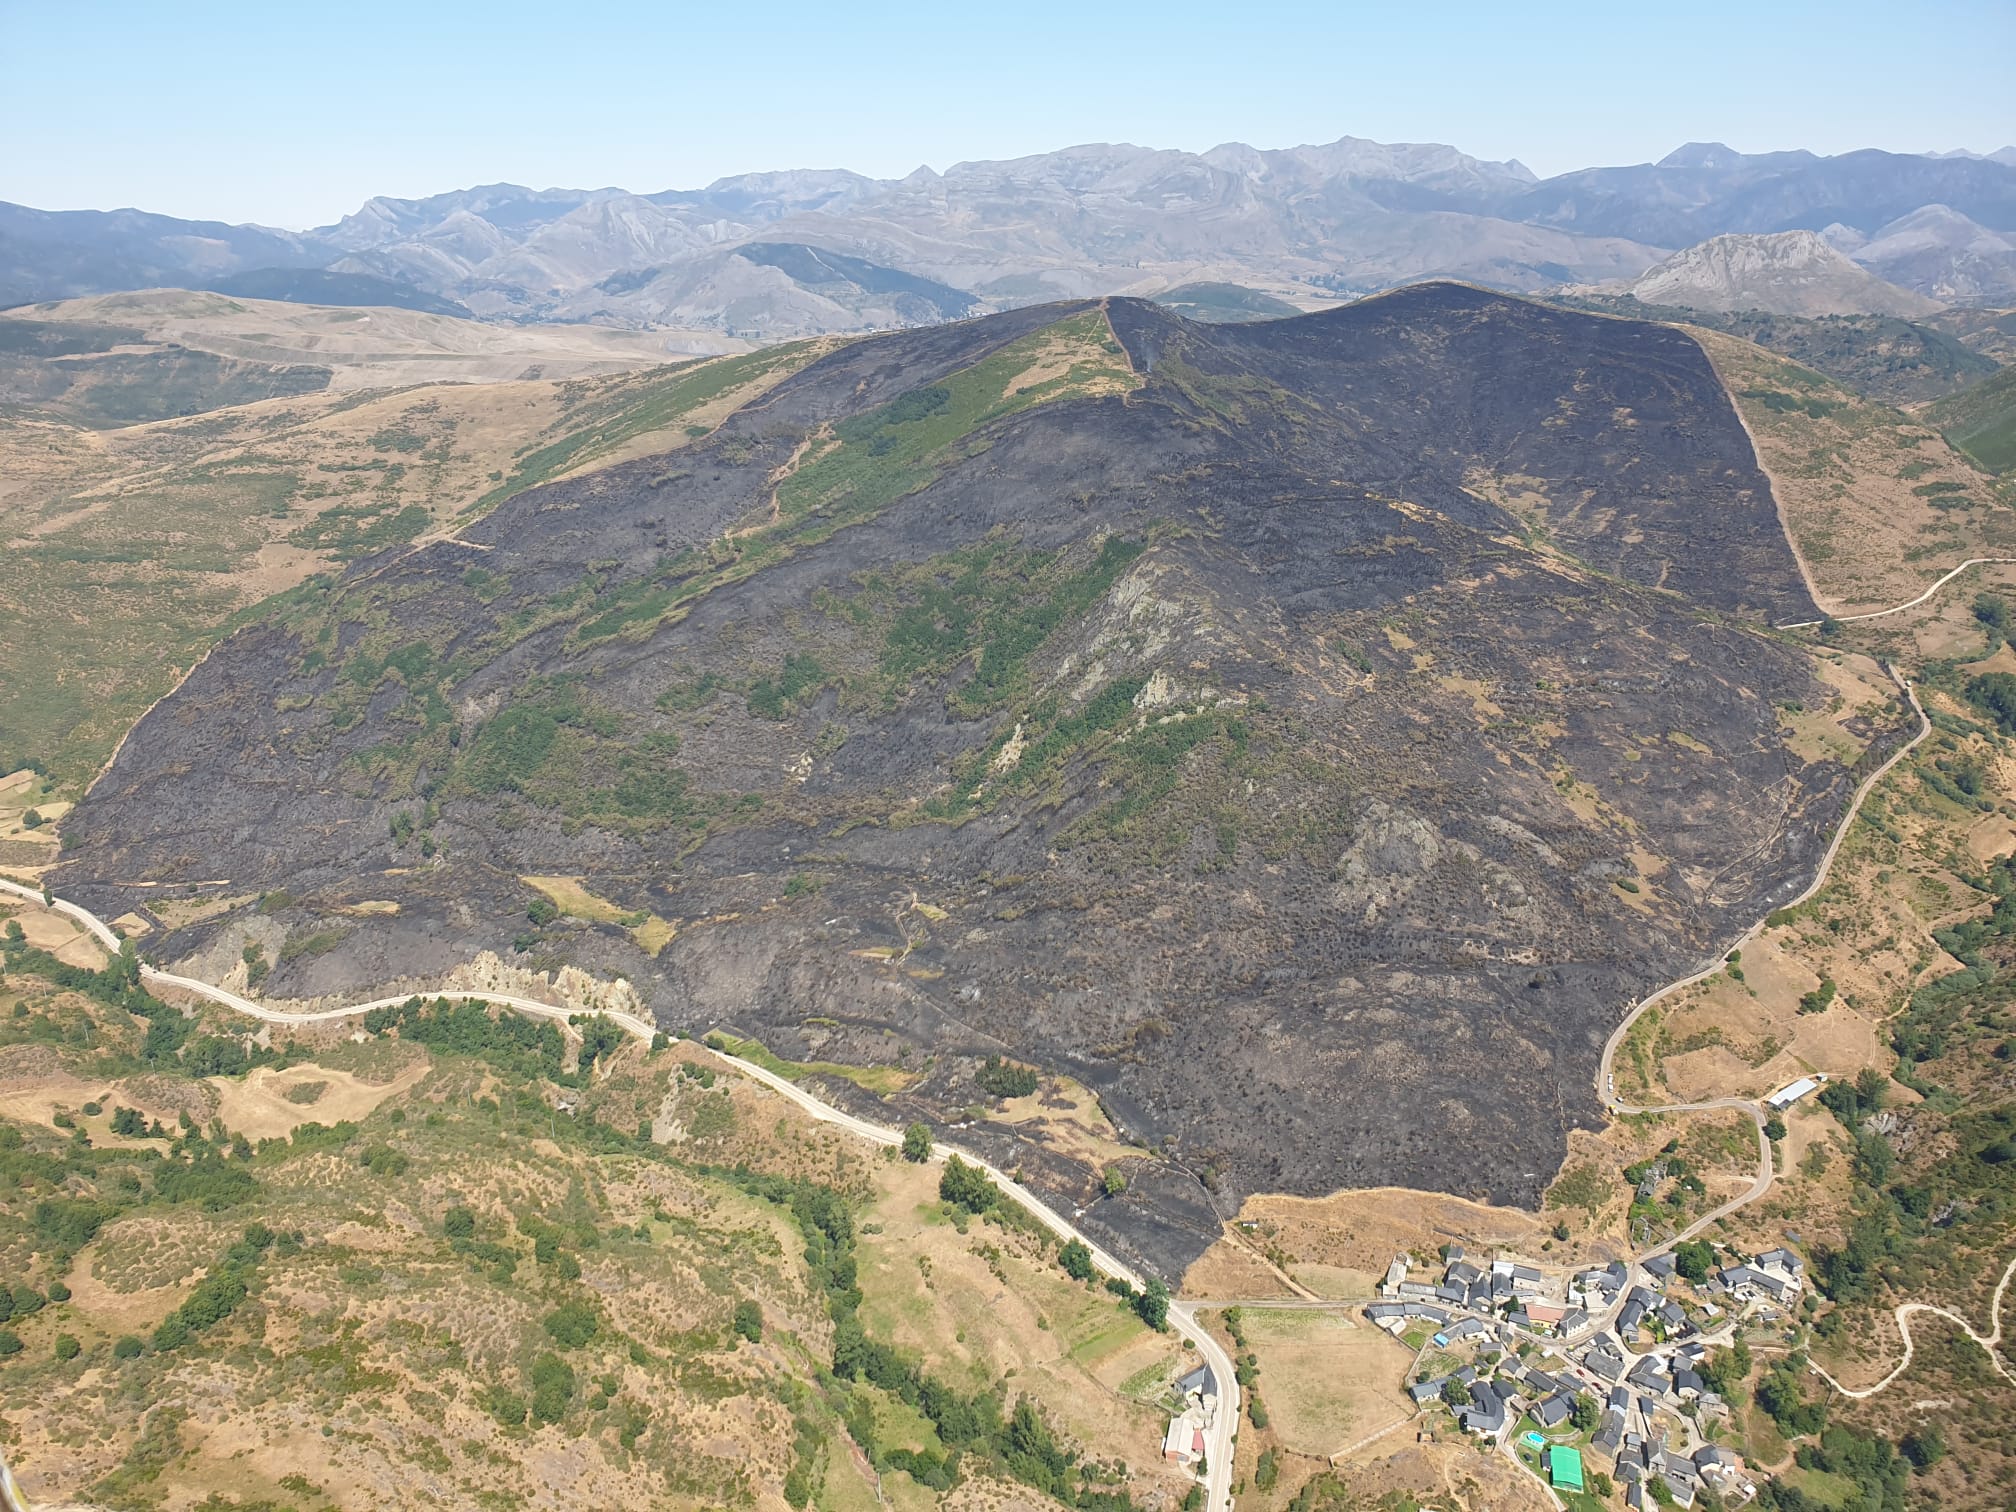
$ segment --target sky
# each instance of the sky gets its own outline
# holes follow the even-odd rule
[[[1943,0],[1917,7],[1862,0],[1695,0],[1683,6],[1592,4],[1114,3],[755,3],[349,0],[337,4],[0,0],[0,199],[51,209],[136,207],[172,215],[300,228],[332,222],[376,194],[409,198],[485,182],[652,191],[700,186],[726,174],[797,167],[845,167],[880,177],[1103,140],[1199,151],[1231,139],[1266,148],[1358,137],[1450,143],[1480,158],[1518,158],[1542,176],[1584,166],[1652,161],[1688,140],[1720,140],[1740,150],[1992,150],[2016,141],[2016,0]]]

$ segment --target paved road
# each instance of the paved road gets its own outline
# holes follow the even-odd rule
[[[1217,1412],[1207,1434],[1207,1508],[1212,1512],[1229,1512],[1240,1394],[1231,1357],[1198,1319],[1195,1303],[1171,1302],[1170,1327],[1192,1343],[1220,1381]],[[402,1004],[417,994],[408,993],[311,1013],[294,1013],[276,1009],[201,980],[162,971],[142,963],[142,978],[151,986],[178,989],[250,1017],[269,1023],[313,1023],[358,1017],[378,1008]],[[832,1124],[877,1145],[900,1146],[902,1132],[845,1112],[764,1067],[718,1052],[696,1041],[688,1043],[712,1056],[724,1069],[752,1079],[789,1100],[818,1121]],[[983,1170],[1009,1197],[1060,1238],[1080,1240],[1090,1250],[1096,1270],[1141,1288],[1145,1279],[1102,1248],[1031,1191],[979,1157],[960,1152],[965,1160]],[[563,1023],[579,1012],[513,994],[450,990],[416,995],[486,1003]],[[80,924],[110,951],[118,951],[120,937],[93,914],[71,902],[57,898],[45,905]],[[658,1026],[632,1015],[606,1011],[602,1016],[648,1043]],[[45,903],[40,891],[0,879],[0,891],[39,904]],[[0,1458],[0,1497],[5,1495],[5,1461]],[[953,1152],[937,1143],[933,1160]],[[0,1512],[11,1512],[1,1500]]]

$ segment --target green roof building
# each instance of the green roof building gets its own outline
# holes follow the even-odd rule
[[[1547,1449],[1547,1467],[1551,1486],[1559,1490],[1584,1491],[1583,1461],[1579,1450],[1572,1447],[1555,1445]]]

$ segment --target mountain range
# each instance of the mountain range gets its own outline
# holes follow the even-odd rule
[[[842,170],[800,170],[730,176],[699,190],[542,189],[499,183],[414,199],[375,198],[334,224],[302,233],[183,220],[131,210],[50,212],[0,204],[0,303],[163,285],[215,288],[256,273],[258,293],[292,286],[270,270],[316,270],[396,302],[491,317],[709,329],[759,340],[927,323],[1057,299],[1227,281],[1313,304],[1438,276],[1522,291],[1633,278],[1676,251],[1725,233],[1815,232],[1879,277],[1941,302],[2016,298],[2016,151],[1985,157],[1861,151],[1829,157],[1802,151],[1743,154],[1717,143],[1688,144],[1654,164],[1586,169],[1542,180],[1517,161],[1489,162],[1437,144],[1385,144],[1349,137],[1328,144],[1267,151],[1232,142],[1199,154],[1104,143],[881,180]]]

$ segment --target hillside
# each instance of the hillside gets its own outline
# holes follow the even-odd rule
[[[7,1457],[35,1503],[135,1508],[412,1506],[736,1505],[863,1512],[882,1504],[1077,1505],[1112,1512],[1178,1503],[1193,1481],[1157,1454],[1175,1378],[1190,1365],[1173,1334],[1149,1328],[1130,1301],[1067,1274],[1054,1239],[1006,1205],[984,1213],[939,1198],[940,1171],[817,1123],[696,1045],[643,1046],[593,1017],[565,1027],[418,1000],[351,1023],[246,1032],[244,1021],[164,1004],[43,910],[10,902],[0,953],[0,1246],[8,1281],[0,1322]]]
[[[1770,477],[1784,526],[1822,608],[1832,614],[1861,614],[1901,604],[1936,582],[1950,567],[1973,557],[2016,554],[2016,517],[1999,505],[1990,481],[1926,422],[1865,398],[1800,365],[1720,332],[1698,330],[1694,334],[1721,377],[1755,442],[1757,458]]]
[[[1593,309],[1637,319],[1650,319],[1708,327],[1767,349],[1836,381],[1859,395],[1899,406],[1938,398],[1977,383],[2000,370],[1998,361],[1968,346],[1945,328],[1886,316],[1838,315],[1810,318],[1749,310],[1714,312],[1647,304],[1629,296],[1559,296],[1571,308]]]
[[[74,793],[95,773],[129,725],[211,646],[237,613],[354,559],[443,530],[528,486],[599,464],[680,447],[815,354],[806,347],[560,381],[538,379],[315,393],[209,408],[239,395],[218,392],[217,372],[294,372],[225,358],[206,368],[188,348],[132,349],[120,382],[74,386],[62,397],[0,421],[0,542],[10,566],[0,577],[0,764],[37,758]],[[463,371],[539,372],[537,332],[515,359],[504,355],[507,330],[449,322],[484,338]],[[19,330],[128,347],[136,332],[111,333],[85,321],[0,321],[0,338]],[[354,357],[353,380],[425,360],[390,343]],[[187,418],[121,425],[116,414],[144,403]],[[20,368],[37,373],[61,362],[40,345]],[[463,357],[434,348],[435,365],[463,364]],[[591,358],[593,368],[632,367],[629,361]]]
[[[423,310],[292,303],[178,289],[149,289],[0,311],[0,340],[10,352],[57,357],[88,374],[103,352],[146,371],[151,348],[207,355],[224,363],[286,368],[302,364],[325,370],[321,385],[348,391],[431,382],[497,382],[529,377],[556,380],[602,376],[663,362],[742,349],[717,335],[668,330],[649,333],[560,325],[498,326]],[[113,413],[105,424],[163,417],[162,413]],[[221,403],[234,403],[267,395],[242,393]]]
[[[1529,1202],[1593,1106],[1592,1057],[1625,1000],[1693,959],[1809,867],[1850,775],[1834,755],[1788,746],[1773,707],[1814,697],[1807,660],[1750,626],[1815,614],[1729,398],[1690,337],[1441,284],[1298,320],[1202,327],[1135,301],[1045,308],[852,344],[813,360],[683,451],[520,492],[456,535],[374,559],[234,635],[138,726],[66,828],[59,886],[119,911],[149,899],[150,953],[222,974],[259,942],[284,1000],[437,977],[486,947],[626,978],[670,1027],[729,1027],[791,1060],[921,1068],[884,1118],[964,1107],[979,1058],[1003,1052],[1076,1077],[1145,1153],[1101,1230],[1168,1271],[1205,1246],[1241,1193],[1397,1183]],[[1084,1202],[1099,1165],[1001,1129],[978,1131],[1047,1190]],[[219,878],[235,904],[188,923],[158,905]]]
[[[1990,473],[2005,474],[2016,472],[2016,369],[2006,369],[1990,380],[1928,407],[1924,415],[1958,449]]]
[[[1854,315],[1923,316],[1939,310],[1940,302],[1884,282],[1810,231],[1790,231],[1772,235],[1721,235],[1677,253],[1640,274],[1619,291],[1647,305],[1668,305],[1717,312],[1749,310],[1796,316]]]

